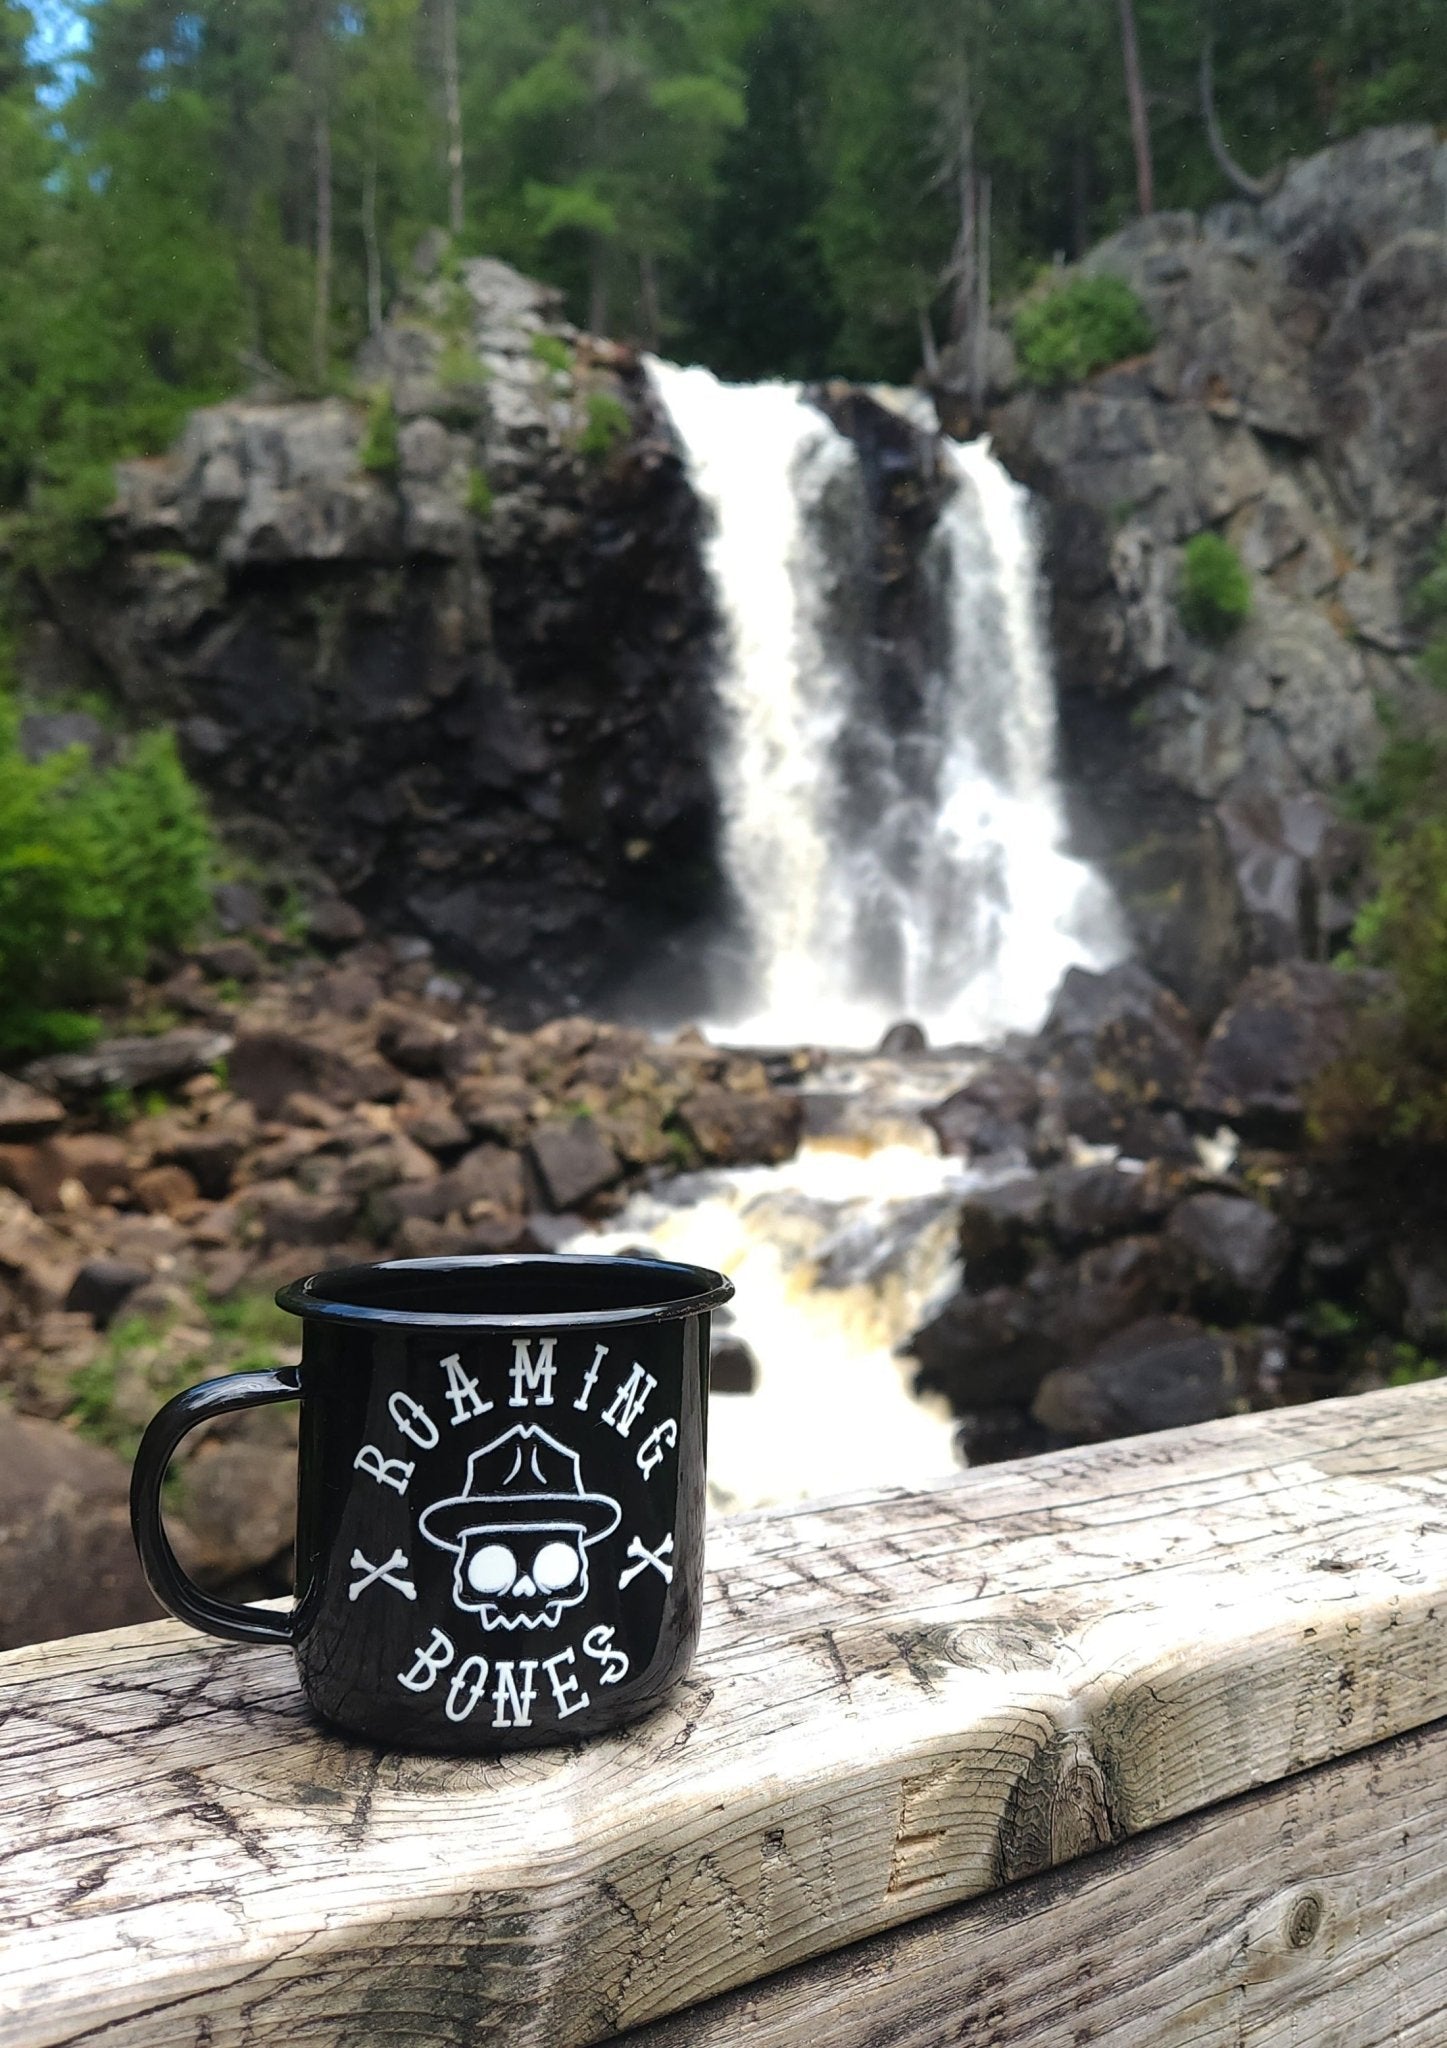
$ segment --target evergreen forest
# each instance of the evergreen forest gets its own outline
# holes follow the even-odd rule
[[[0,504],[70,518],[104,496],[116,455],[163,445],[191,406],[266,379],[303,392],[338,384],[361,336],[378,323],[422,233],[442,226],[460,253],[491,252],[565,288],[574,320],[740,376],[904,376],[967,323],[981,287],[998,300],[1144,209],[1206,206],[1370,122],[1440,118],[1447,95],[1447,11],[1438,0],[875,0],[91,0],[0,1]]]

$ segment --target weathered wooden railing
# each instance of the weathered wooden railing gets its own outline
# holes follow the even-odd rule
[[[145,2048],[501,2043],[578,2048],[632,2028],[635,2048],[853,2048],[853,2044],[1164,2048],[1187,2043],[1439,2048],[1447,2038],[1447,1708],[1447,1384],[1240,1420],[967,1474],[938,1488],[738,1519],[712,1535],[710,1606],[697,1670],[675,1705],[633,1731],[580,1748],[474,1763],[380,1753],[319,1733],[303,1718],[286,1653],[217,1645],[167,1622],[0,1657],[0,2043]]]

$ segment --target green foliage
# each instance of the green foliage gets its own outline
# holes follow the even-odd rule
[[[395,477],[400,466],[399,429],[391,387],[380,387],[369,396],[365,430],[359,451],[359,460],[363,468],[372,473],[387,477]]]
[[[1447,528],[1443,528],[1435,542],[1427,568],[1412,592],[1410,609],[1417,622],[1428,630],[1418,659],[1418,667],[1426,679],[1436,688],[1447,690]]]
[[[1134,292],[1124,281],[1107,275],[1079,276],[1022,306],[1015,319],[1014,334],[1021,375],[1029,382],[1053,390],[1082,380],[1100,369],[1150,350],[1155,338],[1147,313]]]
[[[1182,622],[1196,638],[1214,643],[1225,642],[1250,614],[1252,598],[1251,579],[1235,550],[1221,535],[1208,531],[1192,536],[1183,549],[1178,599]]]
[[[488,477],[480,467],[474,467],[469,474],[465,501],[467,509],[473,516],[481,520],[490,517],[493,508],[494,496]]]
[[[66,1419],[82,1434],[129,1458],[134,1457],[144,1425],[141,1419],[188,1385],[219,1374],[270,1369],[296,1356],[296,1324],[267,1295],[239,1294],[217,1302],[198,1292],[192,1309],[154,1319],[136,1315],[124,1316],[111,1326],[97,1355],[71,1375]]]
[[[487,382],[491,374],[487,366],[466,341],[458,339],[449,341],[440,354],[437,366],[437,375],[442,384],[452,387],[475,386]]]
[[[142,972],[155,950],[174,948],[191,935],[207,910],[212,837],[205,810],[185,774],[169,733],[139,739],[116,765],[98,771],[81,748],[33,765],[18,751],[14,711],[0,699],[0,1052],[67,1049],[94,1032],[82,1009],[115,994],[125,977]]]
[[[1371,775],[1349,785],[1340,798],[1344,812],[1354,821],[1379,827],[1393,832],[1416,819],[1431,803],[1447,772],[1441,744],[1428,737],[1407,735],[1392,729]]]
[[[578,440],[579,452],[590,461],[601,464],[622,443],[627,440],[632,430],[631,417],[622,402],[610,393],[590,392],[586,399],[584,424]]]
[[[1405,1342],[1393,1343],[1391,1355],[1393,1362],[1387,1376],[1389,1386],[1399,1387],[1421,1384],[1441,1376],[1443,1371],[1443,1363],[1424,1355],[1414,1346]]]
[[[570,373],[573,366],[573,353],[569,346],[560,336],[546,332],[537,332],[532,338],[530,346],[532,357],[554,372]]]

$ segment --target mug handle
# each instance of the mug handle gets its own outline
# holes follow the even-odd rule
[[[243,1408],[299,1398],[301,1390],[298,1367],[243,1372],[203,1383],[176,1395],[157,1413],[145,1431],[135,1459],[130,1490],[131,1527],[147,1582],[159,1603],[180,1620],[200,1630],[230,1640],[248,1643],[292,1642],[293,1616],[217,1599],[194,1584],[180,1567],[161,1521],[161,1491],[170,1460],[184,1435],[203,1422]]]

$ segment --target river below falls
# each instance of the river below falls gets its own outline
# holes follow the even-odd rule
[[[574,1236],[567,1250],[620,1252],[634,1247],[723,1270],[738,1288],[722,1331],[745,1342],[758,1364],[754,1390],[711,1396],[708,1453],[710,1506],[717,1513],[938,1478],[955,1469],[954,1423],[942,1400],[912,1395],[912,1364],[897,1349],[958,1280],[955,1215],[961,1193],[981,1178],[961,1161],[942,1157],[920,1112],[958,1087],[976,1062],[942,1055],[900,1063],[866,1056],[832,1059],[805,1083],[806,1135],[795,1158],[782,1165],[688,1173],[633,1199],[607,1229]]]

